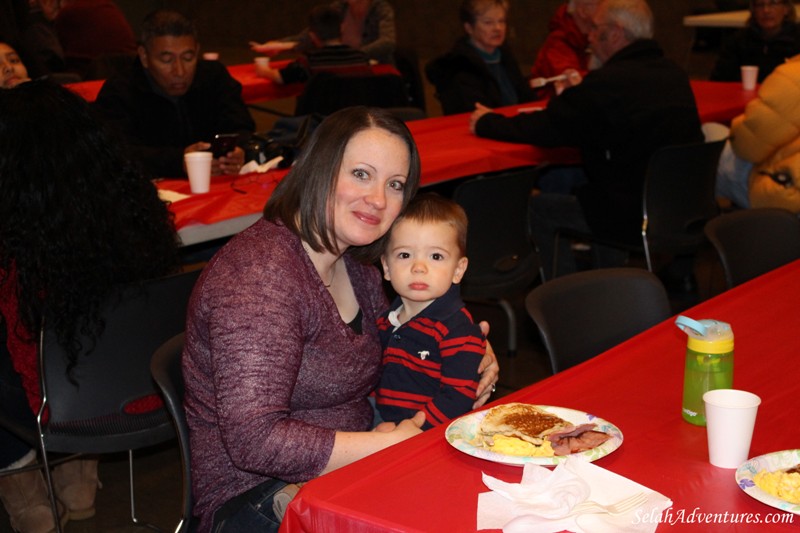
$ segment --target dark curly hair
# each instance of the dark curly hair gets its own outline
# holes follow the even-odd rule
[[[20,323],[27,331],[18,334],[36,335],[45,311],[60,343],[70,356],[70,369],[82,348],[75,338],[80,332],[94,338],[103,330],[98,315],[99,303],[118,284],[160,276],[178,269],[177,238],[170,215],[153,185],[124,154],[121,147],[93,116],[87,103],[66,89],[46,81],[32,81],[0,92],[0,258],[0,284],[8,282],[10,273],[15,271]]]

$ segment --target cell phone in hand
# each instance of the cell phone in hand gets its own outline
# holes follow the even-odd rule
[[[234,150],[237,145],[239,135],[235,133],[229,134],[216,134],[211,143],[211,149],[214,159],[227,155],[230,151]]]

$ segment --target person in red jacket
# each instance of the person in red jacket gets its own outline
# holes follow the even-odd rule
[[[52,22],[63,51],[67,70],[75,73],[84,79],[92,76],[95,61],[104,58],[118,56],[135,56],[137,48],[136,37],[131,26],[123,13],[113,0],[34,0],[42,9],[43,16]]]
[[[549,24],[549,32],[538,52],[531,70],[532,78],[551,78],[574,70],[581,76],[585,75],[589,69],[591,56],[588,35],[591,28],[591,22],[600,0],[570,0],[558,8]]]

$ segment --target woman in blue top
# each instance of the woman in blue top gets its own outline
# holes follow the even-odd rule
[[[494,108],[532,100],[533,95],[506,41],[508,5],[508,0],[463,0],[459,13],[466,35],[458,40],[450,52],[430,62],[426,68],[426,76],[436,88],[436,94],[441,103],[444,115],[473,111],[477,102]]]

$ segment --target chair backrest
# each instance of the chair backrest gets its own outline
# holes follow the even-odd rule
[[[556,278],[532,290],[525,299],[526,309],[537,326],[550,359],[553,373],[557,373],[589,359],[628,339],[671,316],[671,309],[665,288],[655,275],[643,269],[631,268],[615,268],[594,270],[570,274]]]
[[[705,240],[703,229],[707,221],[720,214],[715,192],[716,173],[719,159],[725,140],[713,142],[668,146],[657,150],[651,158],[647,170],[643,199],[643,234],[650,246],[674,253],[694,252]]]
[[[717,251],[724,269],[728,288],[738,285],[778,267],[800,258],[800,220],[797,215],[785,210],[774,208],[758,208],[741,210],[719,216],[711,220],[705,227],[705,233]]]
[[[296,116],[318,113],[327,115],[346,107],[358,105],[363,105],[386,108],[405,107],[409,106],[409,101],[404,79],[400,76],[395,74],[374,74],[338,75],[331,72],[319,72],[310,78],[302,94],[298,96],[295,113]]]
[[[187,305],[192,289],[201,271],[197,270],[126,286],[108,298],[101,312],[105,328],[94,344],[86,337],[80,338],[83,349],[74,368],[68,373],[66,357],[45,317],[40,346],[40,363],[48,418],[44,426],[45,444],[49,451],[65,452],[106,453],[135,449],[165,441],[175,436],[169,416],[161,406],[150,372],[150,357],[162,343],[184,330]]]
[[[150,366],[151,374],[162,394],[165,406],[171,417],[177,434],[182,466],[183,486],[183,493],[182,502],[183,508],[181,522],[175,531],[179,533],[187,531],[192,518],[191,473],[191,459],[189,443],[189,432],[183,405],[185,388],[181,364],[182,352],[186,335],[182,333],[170,339],[159,347],[153,355]]]
[[[462,283],[462,292],[466,298],[485,298],[497,295],[499,291],[525,288],[539,273],[538,257],[528,233],[528,201],[536,180],[538,168],[526,168],[501,174],[476,177],[461,184],[453,192],[453,199],[464,208],[469,220],[467,245],[468,267]]]

